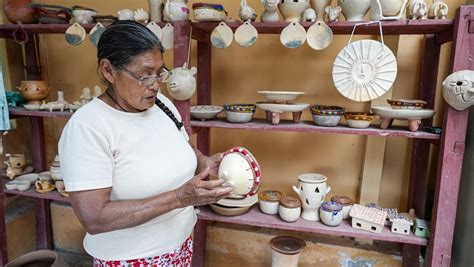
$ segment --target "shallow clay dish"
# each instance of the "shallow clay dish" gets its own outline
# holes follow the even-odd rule
[[[238,198],[240,199],[234,198],[225,198],[218,201],[217,204],[228,207],[250,207],[254,205],[258,200],[258,195],[255,194],[255,195],[244,197],[246,198]]]
[[[218,106],[206,105],[199,105],[197,106],[192,106],[190,109],[191,116],[195,119],[204,120],[210,120],[214,119],[217,115],[223,111],[223,107]]]
[[[252,207],[230,207],[224,206],[217,204],[211,204],[209,205],[212,210],[218,214],[225,216],[237,216],[245,213]]]
[[[303,92],[281,91],[258,91],[258,93],[262,95],[269,101],[277,103],[286,103],[286,102],[295,100],[297,97],[306,94]]]

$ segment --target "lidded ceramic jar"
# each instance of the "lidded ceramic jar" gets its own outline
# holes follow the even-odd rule
[[[309,1],[310,0],[281,0],[281,2],[279,5],[279,9],[284,18],[286,22],[298,22],[302,21],[303,15],[305,10],[311,7]]]
[[[285,196],[282,192],[273,190],[267,190],[259,193],[259,206],[261,211],[266,214],[278,214],[280,200]]]
[[[228,184],[234,188],[234,195],[242,197],[251,196],[255,195],[260,185],[261,172],[260,167],[254,156],[246,149],[241,147],[235,147],[226,152],[225,152],[219,167],[218,173],[218,177],[225,180]]]
[[[326,185],[327,177],[321,174],[313,173],[308,173],[299,175],[297,185],[292,188],[298,195],[303,207],[303,211],[301,217],[306,220],[315,221],[319,221],[319,209],[327,193],[329,193],[332,188]]]
[[[343,211],[342,209],[343,215],[343,219],[348,219],[350,210],[352,207],[354,203],[351,197],[345,196],[336,195],[331,198],[331,201],[341,204],[343,207]]]
[[[340,204],[336,202],[330,201],[322,203],[322,204],[320,208],[320,216],[321,220],[325,225],[332,226],[336,226],[340,224],[343,219],[343,206]]]
[[[345,17],[347,21],[363,21],[370,8],[370,4],[371,0],[338,0],[337,2],[340,7],[342,8],[342,12]]]
[[[281,219],[287,222],[294,222],[298,220],[301,214],[301,204],[299,200],[295,198],[291,197],[283,197],[280,201],[278,212]]]
[[[272,267],[297,267],[299,259],[300,254],[306,245],[304,241],[298,238],[286,236],[278,236],[271,239],[269,243],[272,250]]]

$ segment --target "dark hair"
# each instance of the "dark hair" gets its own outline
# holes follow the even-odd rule
[[[102,59],[108,59],[113,66],[117,68],[121,68],[130,63],[134,57],[155,49],[159,49],[163,53],[164,49],[160,40],[152,31],[143,25],[134,21],[126,20],[122,21],[118,21],[110,25],[103,33],[100,37],[97,48],[98,48],[97,56],[99,65]],[[183,127],[183,123],[179,122],[169,108],[157,98],[156,101],[157,106],[173,121],[179,130]],[[110,83],[104,79],[107,84],[110,88]]]

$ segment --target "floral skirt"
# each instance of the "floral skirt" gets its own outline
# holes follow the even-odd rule
[[[112,261],[106,261],[95,258],[94,257],[93,264],[94,267],[187,267],[191,266],[192,250],[193,244],[192,237],[189,237],[180,247],[172,252],[164,254],[159,256],[139,259],[130,260]]]

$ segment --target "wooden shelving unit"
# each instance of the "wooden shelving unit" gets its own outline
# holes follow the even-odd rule
[[[356,130],[343,126],[331,128],[318,127],[310,122],[295,124],[284,121],[279,125],[273,125],[263,120],[258,120],[245,124],[231,124],[221,120],[203,122],[190,120],[189,101],[175,101],[188,131],[197,134],[198,147],[204,154],[209,154],[210,129],[214,128],[244,130],[283,131],[334,134],[348,134],[413,138],[413,145],[408,208],[415,208],[420,216],[426,216],[425,207],[428,181],[427,170],[431,143],[439,144],[439,161],[435,195],[433,199],[434,207],[432,213],[432,234],[429,240],[409,235],[393,235],[386,227],[381,234],[373,234],[354,229],[346,221],[340,227],[328,227],[318,223],[300,220],[293,224],[285,223],[275,216],[270,216],[259,212],[257,206],[244,215],[233,217],[226,217],[215,214],[206,207],[200,207],[199,219],[195,229],[193,266],[204,266],[207,221],[213,221],[325,234],[336,236],[355,237],[402,243],[404,247],[403,258],[403,266],[417,266],[421,246],[427,246],[427,266],[449,266],[456,211],[456,206],[464,148],[468,112],[458,112],[449,107],[445,107],[444,113],[443,133],[439,135],[423,132],[411,132],[404,128],[393,128],[385,130],[374,128]],[[450,70],[474,69],[473,62],[468,60],[470,48],[474,38],[473,19],[474,7],[463,6],[457,11],[456,20],[407,20],[383,22],[384,35],[421,34],[425,36],[425,54],[423,58],[419,92],[419,98],[428,102],[428,108],[433,108],[435,100],[440,49],[442,44],[453,41],[452,66]],[[209,41],[210,33],[217,23],[198,23],[183,22],[174,24],[175,31],[174,44],[174,66],[181,66],[188,58],[189,37],[192,29],[192,39],[197,40],[198,60],[198,104],[211,104],[211,45]],[[57,193],[39,194],[32,189],[24,192],[4,190],[3,185],[0,189],[0,267],[8,261],[7,253],[4,210],[3,202],[6,195],[21,195],[36,198],[37,242],[37,249],[52,249],[51,224],[49,210],[50,200],[65,202],[69,201]],[[68,118],[73,114],[66,112],[30,111],[23,108],[10,108],[11,118],[26,118],[30,120],[31,148],[33,167],[37,171],[46,169],[43,118]],[[0,25],[0,38],[12,38],[12,33],[20,27],[31,37],[37,34],[63,34],[70,25],[37,25]],[[25,44],[27,59],[28,79],[42,79],[34,43],[37,38],[29,38],[29,42]],[[255,22],[255,26],[260,34],[279,34],[288,23],[265,23]],[[351,34],[355,22],[336,22],[329,24],[335,34]],[[378,35],[378,25],[358,26],[356,34]],[[241,23],[229,23],[230,27],[235,30]],[[94,25],[84,25],[88,32]],[[310,24],[304,22],[303,27],[309,28]]]

